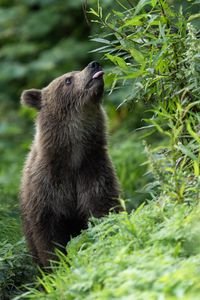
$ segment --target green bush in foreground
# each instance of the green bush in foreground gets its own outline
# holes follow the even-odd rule
[[[149,203],[147,206],[142,206],[129,215],[125,212],[118,215],[111,215],[100,220],[92,220],[88,230],[84,231],[81,235],[71,241],[68,247],[68,256],[60,255],[61,261],[52,274],[48,275],[43,274],[42,278],[38,279],[39,289],[32,289],[15,299],[68,299],[105,299],[135,299],[139,300],[164,299],[199,299],[200,289],[200,207],[193,208],[182,204],[166,204],[164,208],[158,203]]]
[[[104,57],[113,64],[112,72],[108,75],[111,91],[122,86],[126,93],[121,105],[127,104],[131,107],[135,102],[144,102],[151,106],[151,115],[145,119],[146,123],[145,129],[151,133],[158,132],[163,142],[159,147],[153,145],[147,148],[150,168],[155,179],[148,189],[154,199],[160,198],[180,202],[199,202],[200,172],[200,137],[199,133],[200,91],[199,87],[200,79],[199,59],[200,45],[198,29],[193,21],[199,19],[199,14],[191,13],[191,4],[196,7],[196,11],[199,12],[199,1],[189,1],[184,11],[180,4],[178,9],[174,7],[173,2],[165,0],[138,0],[136,4],[129,1],[118,1],[118,9],[105,12],[101,5],[100,1],[96,1],[97,5],[95,9],[91,8],[89,12],[92,16],[94,22],[99,24],[100,32],[93,40],[100,43],[101,47],[95,51],[103,53]]]

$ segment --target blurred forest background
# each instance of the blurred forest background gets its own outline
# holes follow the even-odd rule
[[[36,115],[34,111],[21,107],[20,102],[20,95],[24,89],[33,88],[41,88],[48,84],[54,78],[69,71],[82,69],[91,61],[95,59],[100,61],[106,72],[111,72],[111,66],[102,59],[102,54],[92,53],[97,44],[89,39],[98,32],[98,26],[89,20],[89,14],[85,18],[84,4],[80,1],[65,1],[25,0],[23,1],[0,1],[0,37],[1,41],[0,52],[0,143],[0,200],[1,206],[0,223],[7,232],[6,237],[16,241],[19,237],[14,226],[12,231],[11,226],[18,214],[18,192],[22,167],[32,139],[34,131],[33,121]],[[133,206],[138,204],[143,197],[140,193],[133,199],[136,192],[144,183],[146,179],[142,179],[145,169],[139,165],[144,161],[142,139],[138,143],[139,137],[132,133],[135,128],[141,125],[141,121],[144,108],[140,107],[133,110],[129,117],[127,108],[117,110],[117,106],[123,101],[123,90],[108,96],[109,81],[106,86],[104,101],[109,118],[111,137],[111,151],[126,198],[132,198]],[[111,1],[103,1],[106,10],[118,3]],[[9,213],[9,224],[5,225],[5,219]],[[4,235],[4,229],[0,234]]]
[[[145,124],[144,119],[152,113],[147,110],[151,107],[141,101],[130,106],[120,105],[124,100],[128,89],[115,87],[113,93],[109,94],[113,81],[111,79],[113,65],[104,56],[100,51],[94,51],[99,45],[98,34],[100,30],[98,23],[91,22],[90,17],[86,12],[90,7],[96,7],[96,1],[52,0],[0,0],[0,143],[0,255],[2,259],[0,263],[0,287],[6,283],[9,288],[17,281],[23,282],[31,270],[20,271],[24,253],[23,242],[19,242],[21,235],[18,204],[18,193],[22,167],[34,133],[34,120],[36,113],[32,110],[20,106],[20,95],[24,89],[33,88],[42,88],[56,77],[69,71],[82,69],[87,64],[94,59],[99,61],[105,70],[105,87],[104,106],[108,114],[110,138],[110,152],[122,186],[123,197],[127,202],[128,210],[135,208],[144,201],[151,198],[145,188],[147,183],[151,181],[151,176],[148,172],[146,164],[146,156],[144,150],[143,139],[149,140],[153,143],[159,143],[159,134],[149,137],[137,130]],[[119,9],[118,1],[106,0],[100,2],[105,14],[112,9]],[[172,1],[168,1],[179,9],[181,4],[187,13],[188,1],[184,0]],[[198,9],[199,1],[193,1],[194,6],[190,6],[190,13],[195,14],[199,13]],[[12,269],[13,264],[22,278],[15,279]],[[139,1],[123,1],[132,8]],[[199,22],[195,20],[197,27]],[[23,249],[19,257],[20,249]]]

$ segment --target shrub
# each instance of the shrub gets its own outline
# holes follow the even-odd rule
[[[200,139],[199,130],[200,92],[199,85],[200,81],[199,56],[200,46],[197,29],[190,22],[200,16],[185,14],[181,7],[175,9],[166,0],[158,0],[146,1],[140,0],[135,7],[127,8],[124,3],[120,2],[120,9],[110,11],[105,17],[98,1],[97,11],[91,8],[90,12],[95,20],[101,27],[101,33],[94,40],[104,45],[96,50],[103,53],[105,59],[110,60],[115,66],[114,70],[107,77],[111,83],[111,92],[115,87],[125,86],[127,91],[122,103],[130,105],[135,102],[142,101],[151,105],[151,117],[146,118],[146,130],[150,130],[151,134],[156,131],[160,134],[160,138],[162,142],[152,147],[146,146],[149,159],[150,171],[154,174],[155,181],[147,187],[153,197],[189,202],[199,200],[199,181],[200,171],[199,166],[200,158],[199,145]]]

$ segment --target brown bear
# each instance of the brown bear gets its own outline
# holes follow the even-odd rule
[[[21,102],[38,110],[38,114],[36,122],[36,134],[24,168],[21,189],[21,206],[22,220],[25,236],[32,254],[41,266],[47,266],[50,259],[55,259],[54,248],[64,249],[70,238],[79,234],[81,230],[86,228],[90,216],[101,217],[109,213],[111,208],[116,211],[121,210],[119,203],[119,187],[115,172],[108,154],[105,121],[105,115],[101,102],[104,87],[102,67],[96,62],[91,62],[81,71],[76,71],[62,75],[54,80],[46,87],[41,90],[33,89],[27,90],[22,93]]]

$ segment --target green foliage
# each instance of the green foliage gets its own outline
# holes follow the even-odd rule
[[[114,10],[105,17],[99,3],[96,12],[92,8],[90,12],[102,27],[102,34],[95,40],[105,45],[102,49],[97,49],[116,66],[111,75],[111,90],[120,85],[127,87],[127,93],[122,104],[142,101],[151,104],[152,116],[144,120],[150,124],[145,128],[158,132],[163,141],[158,147],[147,147],[151,170],[156,180],[149,185],[147,190],[155,197],[174,200],[181,202],[199,201],[199,166],[200,160],[199,144],[200,140],[199,135],[200,88],[199,90],[200,76],[199,62],[200,44],[198,34],[191,21],[199,16],[185,14],[180,6],[177,11],[166,0],[145,1],[141,0],[130,9],[121,4],[119,11]]]
[[[18,212],[15,206],[14,208],[8,205],[3,204],[1,205],[0,214],[0,229],[1,227],[0,236],[0,241],[4,241],[6,240],[13,243],[13,242],[17,242],[21,236],[20,228],[20,224],[18,216]],[[7,197],[3,198],[6,199],[6,198]]]
[[[53,274],[43,274],[42,278],[38,279],[38,284],[42,286],[44,290],[31,288],[17,299],[123,299],[167,299],[198,299],[200,291],[199,259],[200,255],[200,240],[199,230],[200,212],[199,208],[167,203],[164,207],[158,203],[151,202],[147,206],[142,206],[130,214],[124,213],[110,216],[100,220],[92,220],[88,230],[84,231],[81,235],[71,241],[67,248],[68,256],[59,255],[62,262],[57,266],[55,264]]]
[[[140,203],[144,202],[146,200],[147,194],[143,187],[147,184],[148,180],[147,176],[143,176],[146,171],[146,168],[143,164],[146,158],[143,145],[137,134],[131,134],[122,129],[114,134],[111,138],[111,156],[117,170],[117,174],[122,187],[122,195],[123,199],[126,199],[126,206],[128,210],[138,207]]]
[[[187,21],[184,16],[181,9],[178,13],[171,9],[167,2],[162,0],[158,1],[139,1],[136,7],[122,11],[114,11],[103,18],[102,8],[99,6],[97,11],[92,10],[90,11],[101,25],[102,30],[101,37],[94,40],[104,44],[106,48],[96,50],[103,53],[117,67],[112,71],[113,83],[113,87],[121,81],[124,85],[133,87],[129,90],[124,101],[132,100],[137,101],[141,100],[152,101],[159,100],[165,102],[169,99],[169,94],[179,95],[180,92],[184,92],[187,87],[192,94],[193,98],[199,98],[194,88],[198,89],[198,81],[196,72],[198,72],[199,52],[199,41],[192,26],[189,23],[189,32],[187,35]],[[196,78],[196,83],[191,86],[190,79],[190,75]]]
[[[37,0],[35,1],[26,1],[15,2],[11,1],[0,1],[0,20],[1,30],[0,67],[1,69],[0,82],[1,91],[0,96],[0,101],[9,101],[18,102],[19,95],[24,88],[33,87],[42,87],[54,78],[69,70],[75,69],[87,62],[87,54],[90,49],[90,44],[84,39],[88,36],[90,29],[84,21],[84,16],[81,10],[83,5],[78,1],[68,1],[67,4],[60,0],[44,1]],[[83,26],[77,26],[81,21]]]

